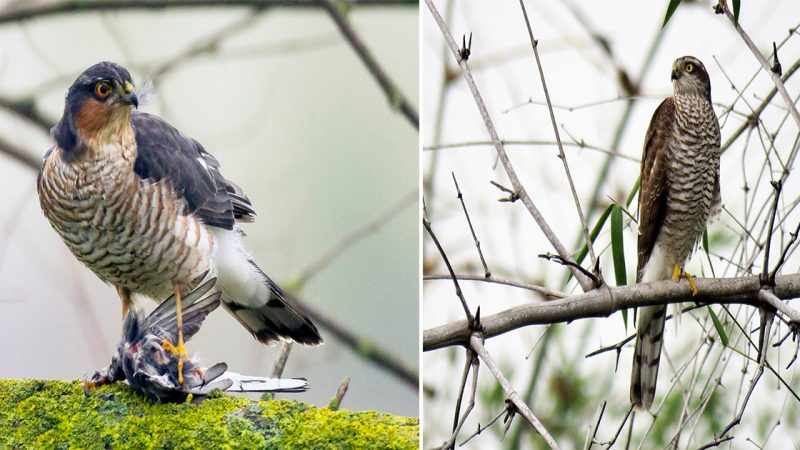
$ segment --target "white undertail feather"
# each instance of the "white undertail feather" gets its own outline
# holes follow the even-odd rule
[[[229,230],[218,228],[210,228],[215,239],[213,258],[218,281],[217,288],[222,291],[224,299],[246,307],[257,308],[264,306],[269,298],[268,287],[264,278],[250,261],[250,257],[243,247],[240,232],[236,230]]]
[[[255,264],[242,246],[241,233],[237,230],[213,229],[215,244],[213,259],[218,280],[217,288],[222,292],[222,304],[231,313],[260,341],[269,345],[281,340],[293,340],[308,345],[316,345],[321,343],[321,338],[312,323],[288,304],[286,299],[279,289]]]

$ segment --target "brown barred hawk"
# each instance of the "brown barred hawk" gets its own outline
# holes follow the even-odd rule
[[[138,101],[129,72],[118,64],[102,62],[86,69],[67,91],[63,116],[50,132],[57,144],[45,154],[37,183],[43,213],[75,256],[99,277],[116,288],[122,300],[124,319],[135,293],[159,300],[176,293],[178,321],[181,330],[181,296],[199,274],[210,270],[217,278],[223,306],[260,342],[268,344],[284,339],[311,345],[320,344],[322,340],[314,324],[288,302],[284,293],[252,260],[243,247],[237,222],[251,222],[255,214],[248,198],[240,188],[221,174],[218,161],[198,143],[157,116],[136,111]],[[181,331],[178,341],[178,351],[184,354]]]
[[[649,282],[685,276],[689,279],[694,295],[696,289],[690,276],[684,275],[683,268],[693,249],[701,237],[709,219],[720,206],[720,132],[717,118],[711,103],[709,76],[704,66],[696,57],[684,56],[675,61],[672,68],[674,95],[664,100],[655,111],[646,134],[641,165],[641,183],[639,195],[639,224],[637,282]],[[640,309],[632,372],[630,398],[635,407],[648,411],[654,399],[664,330],[666,306],[648,306]]]

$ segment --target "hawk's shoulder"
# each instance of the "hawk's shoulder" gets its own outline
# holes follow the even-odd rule
[[[137,155],[134,165],[134,172],[141,178],[156,181],[167,180],[178,194],[187,202],[188,212],[193,212],[208,225],[232,230],[237,220],[248,222],[253,220],[255,213],[249,200],[242,190],[237,185],[223,177],[219,169],[219,162],[203,148],[199,142],[183,134],[160,117],[142,112],[134,112],[131,117],[136,139]]]

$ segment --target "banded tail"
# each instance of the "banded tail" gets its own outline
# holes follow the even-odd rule
[[[222,304],[255,338],[266,345],[270,345],[282,340],[291,340],[307,345],[320,345],[323,341],[316,327],[306,315],[292,306],[286,295],[252,260],[241,245],[241,239],[237,231],[214,229],[215,243],[214,258],[218,280],[217,288],[222,291]]]

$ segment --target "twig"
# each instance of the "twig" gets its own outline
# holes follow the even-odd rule
[[[521,400],[519,395],[500,370],[495,363],[484,346],[482,333],[475,332],[470,338],[470,347],[478,354],[480,358],[500,383],[507,395],[510,402],[514,405],[516,409],[534,428],[543,438],[551,449],[559,449],[558,445],[541,422],[535,416],[528,406]]]
[[[591,434],[588,438],[585,445],[584,449],[589,450],[594,442],[595,444],[595,438],[599,429],[599,427],[603,417],[607,403],[607,401],[603,401],[597,420]]]
[[[595,286],[600,286],[602,282],[596,275],[574,262],[570,260],[566,260],[559,255],[555,255],[549,253],[537,255],[538,257],[546,260],[555,262],[559,264],[567,266],[578,270],[585,275],[595,283]]]
[[[639,164],[641,159],[623,153],[586,143],[582,140],[575,142],[564,142],[563,145],[594,151],[605,154],[610,155],[632,162]],[[428,145],[423,147],[423,151],[428,152],[461,147],[488,146],[492,145],[492,141],[471,141],[469,142],[457,142],[453,143]],[[513,146],[517,145],[532,146],[548,146],[555,145],[555,141],[533,140],[525,140],[503,139],[501,141],[504,146]]]
[[[38,170],[40,165],[40,158],[34,157],[26,150],[0,137],[0,153],[4,154],[26,167],[34,170]]]
[[[741,406],[741,407],[733,420],[731,420],[716,439],[700,448],[708,448],[713,447],[725,442],[730,439],[723,438],[728,434],[728,432],[740,423],[750,398],[764,370],[764,365],[760,364],[751,382],[750,386]],[[731,440],[734,436],[729,436]]]
[[[346,376],[338,387],[336,392],[334,396],[329,403],[328,409],[335,411],[339,410],[344,397],[348,390],[350,381],[350,377]]]
[[[419,130],[419,117],[416,110],[380,65],[351,25],[343,10],[349,4],[342,2],[334,2],[334,0],[322,0],[321,2],[339,29],[342,34],[365,65],[383,91],[392,106],[398,108],[415,129]]]
[[[464,310],[467,320],[471,328],[474,318],[467,304],[451,264],[444,250],[438,240],[432,229],[429,221],[425,218],[423,218],[423,225],[425,229],[434,242],[447,268],[455,287],[456,294],[458,297]],[[463,342],[467,342],[465,338]]]
[[[552,230],[536,207],[520,182],[500,140],[481,95],[473,78],[467,62],[459,56],[459,47],[456,43],[439,13],[432,0],[424,0],[427,6],[450,48],[460,67],[482,117],[485,125],[508,177],[511,182],[515,192],[529,211],[540,228],[560,256],[566,260],[571,260],[569,253]],[[593,288],[590,280],[580,271],[572,267],[574,275],[583,290],[587,291]]]
[[[457,192],[457,196],[462,206],[465,216],[477,250],[484,270],[484,275],[487,279],[491,278],[491,273],[489,270],[482,252],[480,242],[477,237],[473,226],[471,221],[464,201],[463,196],[458,185],[454,172],[451,172],[453,179]]]
[[[562,292],[546,288],[541,286],[528,284],[512,280],[500,279],[496,277],[488,278],[480,275],[462,274],[456,274],[456,278],[460,280],[478,281],[482,282],[500,284],[528,290],[539,293],[548,298],[562,298],[567,295]],[[422,280],[451,280],[451,276],[443,274],[433,274],[429,275],[424,275]]]
[[[485,426],[481,427],[479,423],[476,431],[470,435],[463,441],[458,445],[463,446],[475,437],[480,434],[494,424],[499,418],[504,416],[508,414],[510,405],[506,401],[506,405],[500,413],[495,416],[492,420],[488,422]]]
[[[475,404],[475,396],[477,391],[477,387],[479,366],[479,360],[474,352],[471,348],[467,350],[467,358],[463,375],[462,380],[461,388],[457,402],[453,432],[450,438],[442,445],[441,449],[453,449],[455,445],[455,441],[467,418],[474,408]],[[459,411],[468,373],[469,373],[471,368],[472,374],[472,382],[470,388],[470,394],[466,409],[459,419]]]
[[[282,376],[287,360],[292,348],[292,342],[287,341],[283,341],[281,344],[278,356],[277,356],[272,368],[271,375],[272,378],[279,378]]]
[[[563,148],[548,89],[546,83],[543,69],[538,51],[538,42],[534,37],[531,24],[524,4],[523,0],[518,0],[522,10],[538,70],[550,117],[559,153],[558,157],[561,159],[566,175],[576,209],[579,217],[582,230],[587,247],[589,252],[591,264],[595,272],[593,279],[595,286],[602,285],[602,277],[594,250],[592,242],[580,202]]]

